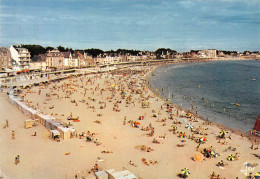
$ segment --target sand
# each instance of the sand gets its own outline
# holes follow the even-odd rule
[[[97,134],[93,136],[101,145],[76,137],[59,142],[49,139],[49,130],[40,124],[35,127],[27,129],[24,128],[24,120],[29,118],[9,102],[6,94],[0,92],[1,104],[0,112],[1,116],[0,121],[0,168],[8,178],[72,178],[77,174],[81,176],[85,175],[97,162],[102,170],[114,168],[117,170],[128,169],[137,176],[145,179],[168,178],[177,178],[182,168],[189,168],[191,172],[190,178],[208,178],[213,171],[223,178],[245,178],[245,174],[240,171],[245,169],[244,163],[248,162],[252,164],[260,162],[252,153],[260,154],[259,150],[250,149],[252,143],[247,138],[234,134],[229,130],[228,137],[231,133],[231,140],[226,138],[227,145],[220,144],[216,138],[221,129],[214,125],[205,125],[201,119],[193,123],[195,127],[209,128],[203,132],[208,133],[208,141],[200,145],[199,150],[213,146],[216,152],[221,155],[216,158],[207,158],[201,162],[195,162],[192,158],[196,152],[197,143],[193,140],[186,138],[186,142],[181,142],[179,136],[169,130],[176,120],[189,122],[188,118],[176,116],[176,107],[172,112],[174,120],[168,119],[169,115],[166,111],[165,101],[154,94],[145,84],[145,76],[156,67],[143,67],[141,74],[111,75],[111,73],[76,77],[44,86],[33,87],[29,90],[23,90],[24,99],[28,104],[37,108],[46,114],[51,114],[62,121],[72,123],[78,134],[89,131]],[[147,127],[150,123],[154,128],[154,136],[148,136],[149,131],[141,130],[142,126]],[[228,154],[239,153],[239,160],[233,161],[227,161]],[[189,135],[193,135],[191,131],[185,128],[185,122],[176,130],[185,132]],[[143,94],[131,93],[129,86],[131,81],[135,82],[132,90],[140,89]],[[147,166],[142,162],[142,157],[159,163]],[[155,151],[148,152],[140,150],[140,145],[151,147]],[[79,117],[80,122],[67,121],[67,117],[72,113],[72,117]],[[128,120],[140,122],[139,128],[132,127]],[[222,160],[229,165],[221,168],[215,165]],[[16,166],[13,161],[18,154],[21,158],[20,163]],[[142,108],[142,100],[150,103],[149,108]],[[160,144],[152,143],[153,139],[165,136],[165,138],[160,138]],[[230,146],[235,147],[236,151],[223,151]],[[131,95],[132,102],[126,105],[126,98]],[[126,95],[123,100],[120,94],[123,87]],[[116,101],[122,103],[117,103],[119,112],[113,110]],[[9,127],[3,128],[6,118],[9,122]],[[16,138],[11,140],[11,133],[14,129]],[[260,171],[259,165],[254,168],[253,173]],[[140,115],[144,116],[144,120],[137,120]],[[185,147],[177,147],[176,144],[185,144]],[[104,103],[107,105],[104,109],[99,109]],[[154,109],[158,117],[152,117]],[[185,115],[185,112],[178,111],[179,115]],[[126,115],[126,125],[122,124]],[[33,132],[37,132],[37,136],[32,136]],[[113,153],[101,153],[108,150]],[[133,162],[136,166],[130,165],[129,161]],[[166,122],[158,122],[165,118]],[[105,161],[97,161],[100,157]],[[38,94],[40,88],[42,94]],[[113,99],[107,99],[113,95]],[[51,95],[47,98],[46,93]],[[76,103],[70,102],[74,99]],[[99,120],[100,124],[94,121]],[[101,94],[100,89],[104,89]],[[90,108],[95,105],[95,109]],[[202,136],[195,134],[196,137]],[[89,78],[90,82],[86,83]],[[249,170],[245,171],[249,174]]]

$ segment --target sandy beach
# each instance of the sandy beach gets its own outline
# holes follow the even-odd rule
[[[38,110],[44,114],[51,115],[64,124],[71,125],[76,129],[76,133],[72,138],[58,142],[49,138],[50,131],[39,123],[34,127],[25,130],[24,121],[29,118],[9,102],[7,94],[0,92],[0,112],[1,116],[0,121],[0,167],[2,174],[8,176],[5,178],[71,178],[85,176],[97,162],[101,170],[113,169],[120,170],[127,169],[140,178],[146,179],[171,178],[178,178],[182,168],[188,168],[191,173],[188,178],[209,178],[213,172],[221,178],[245,178],[250,172],[254,174],[260,171],[259,158],[252,154],[260,155],[259,149],[253,150],[260,145],[257,141],[251,141],[247,138],[233,132],[228,128],[224,139],[218,137],[224,126],[220,128],[215,124],[201,120],[193,116],[187,117],[186,112],[168,104],[154,93],[147,85],[146,77],[157,66],[134,67],[130,70],[79,76],[51,83],[47,85],[34,86],[30,89],[23,89],[19,95],[25,104]],[[215,151],[209,157],[204,153],[204,160],[198,161],[193,160],[195,153],[203,153],[204,149],[211,150]],[[237,155],[238,160],[231,161],[227,160],[230,154]],[[78,117],[79,121],[75,122],[67,119],[69,116]],[[15,158],[19,154],[21,162],[15,166]],[[222,159],[226,166],[216,166]],[[193,125],[192,129],[185,128],[189,122]],[[205,137],[207,141],[198,143],[201,137]],[[185,138],[179,138],[181,132],[186,134]],[[12,131],[15,131],[15,139],[12,139]],[[88,136],[93,141],[86,141]],[[178,127],[174,132],[172,126]],[[8,120],[8,127],[6,127],[6,120]],[[31,136],[36,132],[37,136]],[[243,165],[249,163],[248,167]],[[251,148],[253,142],[253,149]]]

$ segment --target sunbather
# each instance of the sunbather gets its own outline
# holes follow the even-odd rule
[[[142,157],[142,161],[145,165],[149,166],[149,164],[144,157],[143,159]]]

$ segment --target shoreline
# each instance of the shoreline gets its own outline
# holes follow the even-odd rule
[[[156,71],[157,68],[161,66],[163,66],[175,64],[181,64],[177,62],[174,63],[166,64],[159,65],[155,67],[154,68],[148,75],[147,73],[146,82],[146,86],[158,97],[167,103],[171,104],[172,105],[178,110],[184,111],[186,113],[191,113],[197,118],[205,122],[209,122],[217,127],[221,129],[225,129],[229,130],[234,134],[242,136],[242,135],[248,139],[249,141],[253,140],[250,138],[257,139],[258,142],[260,142],[260,137],[258,136],[250,136],[250,131],[247,132],[242,130],[228,127],[223,124],[217,122],[209,121],[205,120],[204,116],[197,114],[197,115],[193,113],[187,109],[178,105],[173,103],[170,99],[164,98],[160,93],[153,89],[149,83],[149,81],[153,72]],[[195,61],[183,62],[186,63],[198,63],[211,62],[212,60],[204,61]],[[228,60],[224,60],[222,61],[226,61]],[[234,60],[229,60],[232,61]]]

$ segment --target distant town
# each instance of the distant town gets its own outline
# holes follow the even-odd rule
[[[121,49],[106,51],[98,49],[72,50],[74,49],[58,46],[57,48],[51,47],[43,47],[40,45],[12,45],[9,47],[0,47],[0,69],[1,73],[5,73],[9,71],[23,72],[25,70],[29,70],[50,71],[71,69],[101,66],[113,65],[123,63],[136,63],[140,62],[144,63],[149,61],[158,60],[175,60],[177,61],[212,60],[247,59],[260,59],[260,51],[251,52],[249,51],[240,52],[234,51],[226,51],[213,49],[199,50],[192,50],[188,52],[178,52],[174,50],[164,48],[160,48],[155,51],[147,51],[133,50]]]

